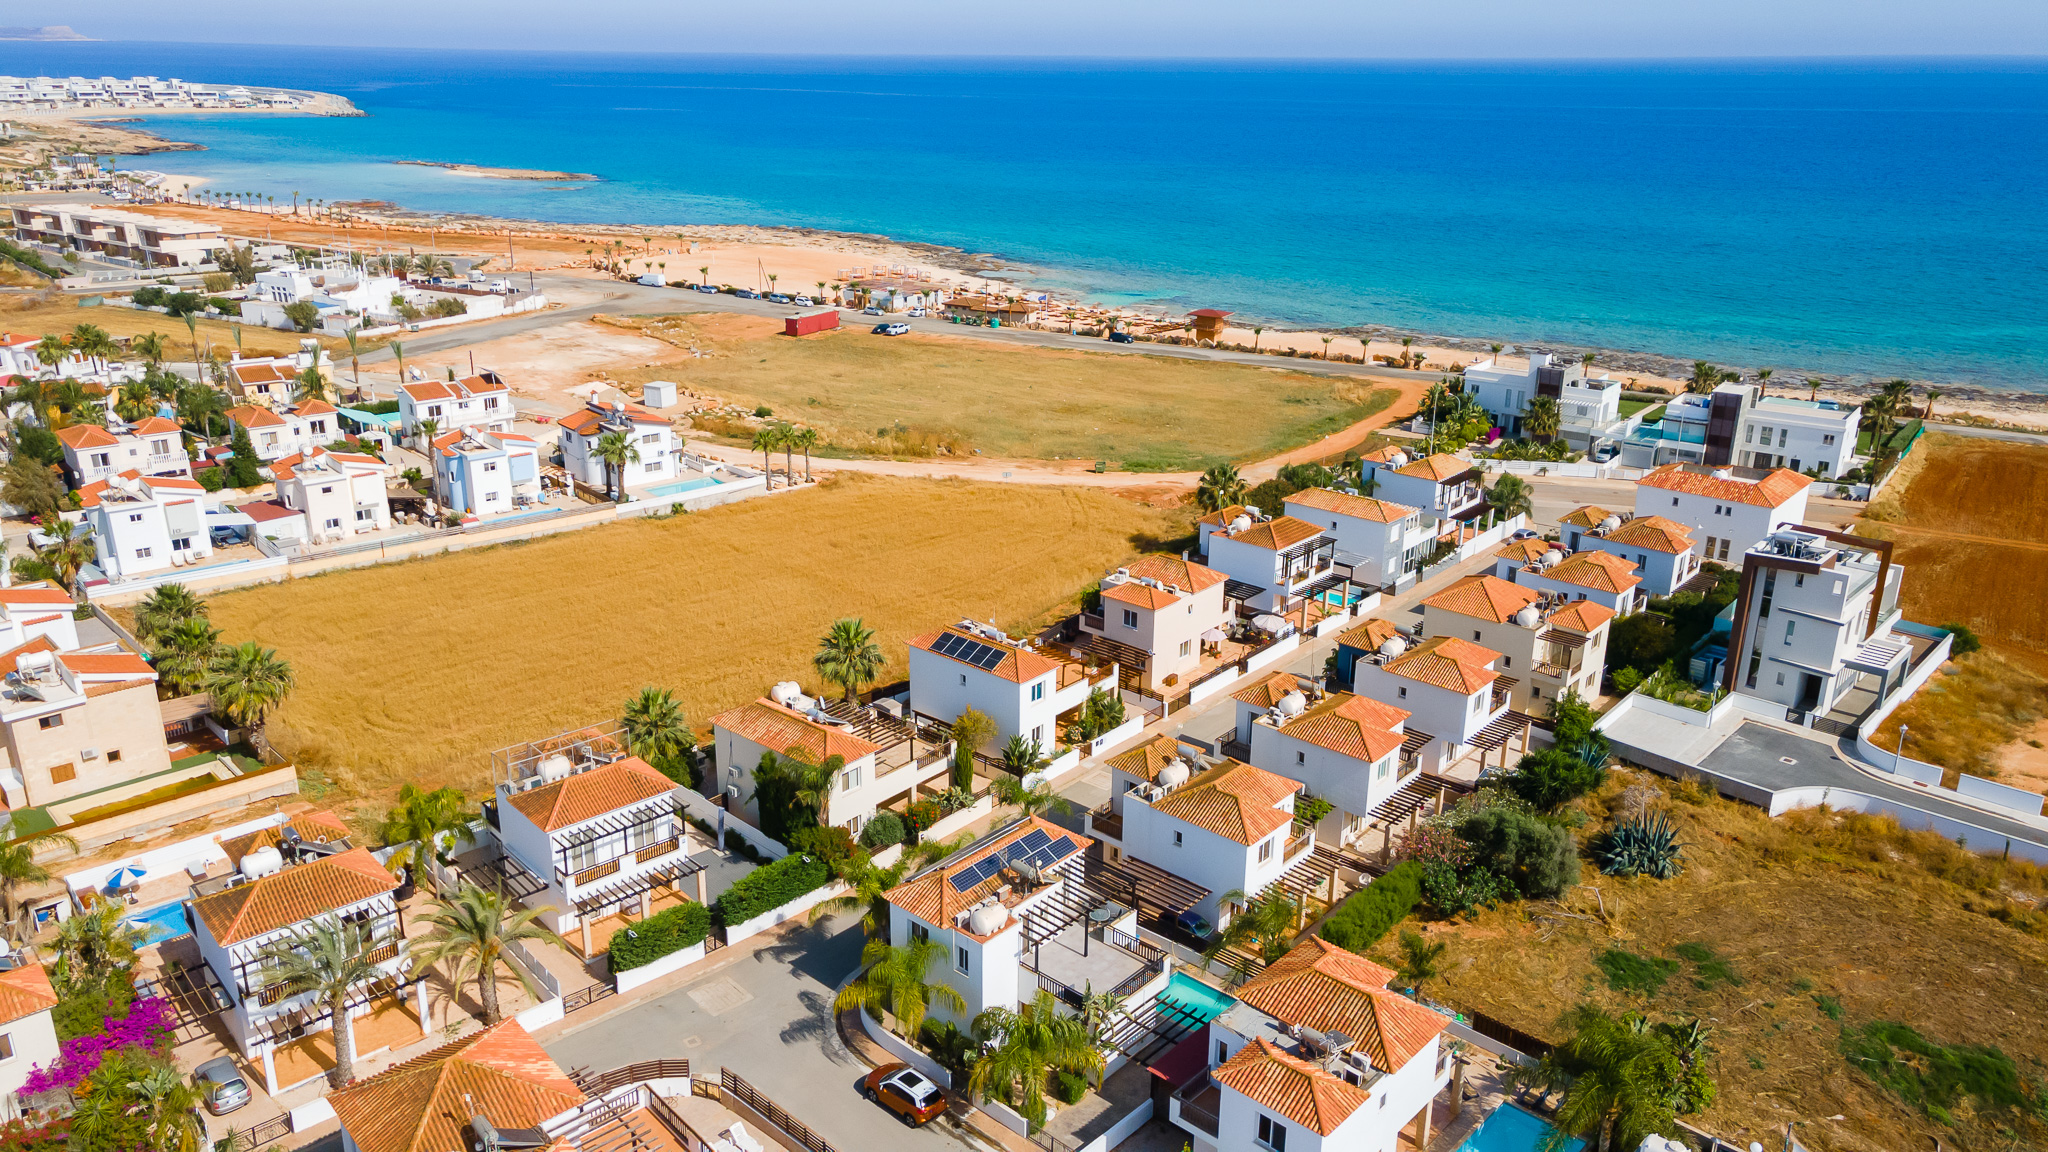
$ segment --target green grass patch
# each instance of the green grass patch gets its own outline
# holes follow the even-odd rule
[[[1646,997],[1655,995],[1681,966],[1678,961],[1635,954],[1621,949],[1609,949],[1594,958],[1594,964],[1605,976],[1610,988],[1617,991],[1640,994]]]
[[[1726,959],[1720,956],[1709,946],[1700,942],[1686,942],[1676,946],[1673,950],[1676,955],[1694,965],[1694,982],[1696,987],[1703,990],[1710,989],[1720,984],[1736,985],[1743,982]]]
[[[1818,994],[1813,997],[1818,1009],[1832,1020],[1840,1020],[1843,1015],[1843,1008],[1839,998],[1824,994]]]
[[[1955,1124],[1954,1111],[1963,1100],[1970,1100],[1979,1111],[2026,1108],[2029,1097],[2012,1059],[1996,1046],[1945,1045],[1927,1038],[1908,1025],[1878,1020],[1843,1032],[1841,1050],[1850,1065],[1913,1107],[1944,1124]]]

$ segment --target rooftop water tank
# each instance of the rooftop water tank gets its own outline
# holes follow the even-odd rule
[[[1514,615],[1515,622],[1522,627],[1529,628],[1535,627],[1541,621],[1541,614],[1532,604],[1523,608]]]
[[[1552,549],[1545,552],[1541,559],[1541,565],[1546,568],[1554,566],[1562,562],[1565,557],[1561,550]]]
[[[800,700],[802,696],[800,685],[796,682],[790,681],[774,683],[769,692],[769,698],[777,703],[787,707],[794,707],[794,702]]]
[[[1389,457],[1387,463],[1389,468],[1398,469],[1404,467],[1409,463],[1409,458],[1405,452],[1395,451]]]
[[[1157,775],[1156,782],[1163,788],[1173,788],[1185,783],[1190,777],[1190,769],[1185,760],[1180,758],[1175,758],[1163,766]]]
[[[1396,636],[1383,641],[1377,650],[1382,657],[1392,657],[1400,655],[1405,650],[1406,644],[1400,637]]]
[[[267,845],[255,849],[245,854],[240,861],[240,870],[247,879],[253,880],[279,872],[283,865],[282,855],[276,847]]]
[[[569,757],[560,752],[543,757],[538,766],[539,774],[544,782],[553,782],[563,779],[573,771],[573,763]]]
[[[1622,520],[1618,515],[1611,514],[1601,521],[1600,526],[1603,530],[1611,531],[1621,526]]]
[[[1241,514],[1230,522],[1230,532],[1235,533],[1246,531],[1252,526],[1253,522],[1249,516]]]
[[[970,931],[979,936],[991,935],[1002,928],[1009,918],[1007,909],[998,903],[988,903],[975,908],[968,916],[968,926]]]
[[[1305,711],[1307,700],[1300,691],[1292,691],[1282,696],[1276,706],[1282,714],[1290,717],[1299,716]]]

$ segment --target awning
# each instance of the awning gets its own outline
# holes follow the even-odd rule
[[[241,512],[225,511],[209,511],[204,515],[207,528],[222,528],[246,526],[253,527],[258,523],[251,517]]]
[[[1910,654],[1910,645],[1888,640],[1871,640],[1862,644],[1853,655],[1844,660],[1844,665],[1849,668],[1882,676],[1907,659]]]

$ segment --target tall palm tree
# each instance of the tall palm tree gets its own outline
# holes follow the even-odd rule
[[[890,915],[886,893],[900,884],[906,876],[925,865],[950,854],[957,846],[943,841],[932,841],[908,847],[894,864],[882,866],[865,857],[855,863],[854,870],[843,878],[848,887],[846,894],[816,904],[808,916],[812,924],[831,915],[849,912],[861,912],[863,931],[869,939],[887,939]]]
[[[1538,1148],[1555,1152],[1573,1135],[1585,1137],[1597,1152],[1637,1147],[1648,1134],[1668,1130],[1674,1123],[1684,1069],[1671,1044],[1654,1030],[1640,1027],[1640,1018],[1612,1016],[1596,1006],[1582,1005],[1566,1013],[1559,1025],[1570,1037],[1534,1066],[1511,1072],[1509,1082],[1564,1089],[1552,1128]]]
[[[360,392],[360,379],[358,333],[360,329],[359,325],[348,328],[344,334],[350,351],[353,380],[356,389]]]
[[[169,583],[160,586],[150,593],[137,607],[135,612],[136,636],[146,642],[161,636],[181,621],[195,617],[206,619],[210,612],[205,601],[180,583]]]
[[[1043,1089],[1051,1072],[1058,1070],[1079,1074],[1097,1074],[1104,1066],[1103,1054],[1090,1042],[1086,1026],[1079,1018],[1065,1014],[1051,993],[1040,988],[1031,1002],[1013,1010],[1001,1007],[989,1009],[975,1018],[972,1029],[989,1047],[969,1073],[969,1089],[978,1096],[1022,1090],[1021,1110],[1033,1131],[1044,1126],[1047,1112]]]
[[[709,283],[708,278],[710,270],[710,265],[705,265],[699,267],[700,277],[700,283],[705,284]]]
[[[1926,391],[1926,401],[1922,413],[1922,420],[1933,419],[1933,402],[1945,392],[1940,389],[1929,387]]]
[[[641,459],[637,446],[627,432],[613,431],[600,436],[592,454],[603,464],[608,491],[615,491],[614,500],[624,501],[626,466]],[[611,488],[614,474],[617,478],[616,489]]]
[[[476,979],[486,1027],[500,1022],[498,987],[500,969],[510,971],[529,995],[538,998],[539,991],[532,977],[509,957],[509,944],[528,941],[560,944],[558,936],[539,921],[540,909],[514,908],[502,894],[465,883],[454,893],[441,896],[424,912],[415,916],[415,922],[430,929],[413,945],[416,962],[427,965],[450,960],[449,978],[458,984],[467,979]]]
[[[875,632],[859,618],[843,618],[836,621],[821,639],[813,659],[814,668],[825,681],[841,688],[844,699],[851,701],[861,689],[875,680],[886,663],[886,656],[875,640]]]
[[[834,1004],[836,1012],[859,1010],[878,1016],[885,1010],[895,1017],[898,1031],[907,1038],[915,1038],[935,1001],[961,1014],[968,1010],[963,996],[947,982],[928,978],[933,966],[944,959],[945,949],[937,940],[913,938],[901,946],[891,946],[885,937],[877,936],[868,941],[862,951],[863,974],[839,992]]]
[[[1254,326],[1252,330],[1255,336],[1254,352],[1258,352],[1261,337],[1263,332],[1263,326]]]
[[[378,938],[371,923],[321,919],[306,924],[259,950],[258,958],[292,994],[313,993],[326,1005],[332,1024],[336,1066],[328,1072],[330,1086],[339,1090],[354,1079],[354,1035],[346,1016],[351,990],[383,975],[371,956],[388,941]]]
[[[90,324],[78,324],[74,329],[70,338],[71,346],[79,355],[86,356],[95,371],[105,371],[105,361],[118,351],[118,347],[104,329]]]
[[[821,440],[816,428],[803,426],[796,429],[791,436],[790,442],[804,453],[806,459],[805,482],[811,482],[811,453]]]
[[[48,565],[58,582],[68,589],[74,588],[76,577],[84,565],[95,560],[97,556],[95,539],[80,524],[70,521],[59,520],[43,529],[50,540],[38,553],[38,558]]]
[[[205,382],[205,370],[196,336],[196,316],[190,312],[186,312],[183,317],[192,341],[194,356],[195,381]]]
[[[670,690],[648,686],[626,703],[621,720],[632,753],[668,774],[671,766],[680,766],[695,746],[695,736],[688,725],[682,708]]]
[[[424,418],[416,421],[416,434],[419,440],[419,450],[427,459],[430,468],[436,468],[434,457],[433,443],[441,430],[441,421],[433,418]]]
[[[79,850],[78,841],[66,834],[51,832],[32,840],[19,840],[12,818],[0,819],[0,918],[7,926],[9,940],[19,945],[29,937],[28,925],[15,923],[17,917],[16,890],[22,887],[45,884],[51,882],[52,874],[34,858],[34,849],[46,846],[59,846],[75,855]]]
[[[208,1146],[206,1128],[198,1110],[203,1098],[200,1090],[171,1066],[157,1066],[127,1084],[147,1118],[147,1146],[157,1152],[198,1152]]]
[[[1518,515],[1527,516],[1533,513],[1533,494],[1529,485],[1522,477],[1512,474],[1502,474],[1485,493],[1489,504],[1501,518],[1511,518]]]
[[[400,788],[397,803],[387,814],[379,830],[385,844],[400,846],[387,861],[387,867],[395,873],[408,871],[418,883],[421,864],[429,855],[445,867],[453,862],[452,849],[455,844],[469,838],[469,828],[479,813],[470,809],[461,793],[452,787],[426,790],[408,782]]]
[[[213,698],[214,707],[240,727],[259,727],[270,712],[287,698],[295,686],[295,678],[289,664],[277,656],[276,649],[266,649],[254,641],[222,649],[207,679],[206,686]]]
[[[1528,400],[1523,415],[1523,430],[1542,442],[1547,443],[1560,433],[1562,420],[1561,408],[1557,399],[1546,396],[1538,396]]]
[[[1722,370],[1706,361],[1702,360],[1694,362],[1691,376],[1686,384],[1687,392],[1695,394],[1710,394],[1718,384],[1722,382],[1723,374]]]
[[[393,341],[389,344],[397,364],[399,382],[402,386],[405,381],[405,366],[403,356],[404,352],[402,342]]]
[[[1197,505],[1205,512],[1215,513],[1242,502],[1246,491],[1246,485],[1233,465],[1226,463],[1217,463],[1206,470],[1197,485],[1195,496]]]
[[[131,342],[131,349],[141,356],[152,365],[160,365],[164,357],[166,349],[163,337],[155,332],[151,332],[138,337]]]
[[[1220,896],[1222,906],[1239,905],[1241,910],[1211,940],[1203,954],[1206,962],[1233,946],[1248,945],[1255,947],[1263,964],[1271,964],[1291,949],[1305,920],[1303,904],[1277,884],[1273,884],[1249,900],[1242,890],[1233,889]]]
[[[785,452],[785,476],[789,483],[794,483],[793,456],[796,445],[797,433],[794,426],[785,422],[779,425],[777,432],[777,446]]]
[[[138,422],[148,417],[155,409],[155,399],[146,381],[132,380],[121,385],[117,391],[114,411],[120,418],[131,423]]]
[[[189,616],[158,632],[152,644],[152,658],[164,692],[173,697],[193,694],[204,689],[211,675],[214,663],[220,653],[219,632],[202,616]]]
[[[800,806],[809,808],[816,824],[823,826],[828,822],[831,788],[836,775],[843,767],[843,758],[836,755],[825,757],[823,763],[812,763],[800,747],[791,746],[784,755],[765,750],[754,771],[757,790],[774,791],[789,809],[784,813],[785,819]],[[795,826],[787,826],[786,832],[795,832]]]
[[[764,456],[764,473],[771,488],[773,484],[772,467],[772,452],[780,447],[783,425],[767,425],[755,431],[751,446],[753,450],[762,451]]]
[[[49,369],[53,370],[71,355],[71,349],[62,337],[46,334],[36,345],[35,354],[37,361]]]

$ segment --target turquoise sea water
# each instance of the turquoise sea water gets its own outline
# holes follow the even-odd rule
[[[1724,363],[2048,388],[2048,62],[1876,60],[1363,65],[919,60],[520,54],[116,43],[11,44],[0,55],[0,71],[155,75],[332,90],[371,113],[356,119],[178,118],[164,129],[212,151],[150,157],[146,165],[213,176],[224,190],[402,202],[410,207],[578,222],[794,224],[874,233],[989,252],[1031,267],[1038,282],[1108,301],[1219,307],[1286,325],[1373,324],[1518,342],[1561,342],[1711,358]],[[593,172],[603,181],[566,190],[391,164],[401,158]]]

